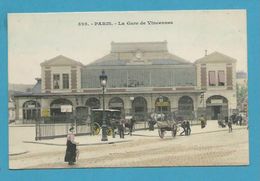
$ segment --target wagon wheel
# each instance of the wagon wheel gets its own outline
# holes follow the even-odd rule
[[[92,126],[92,130],[94,135],[98,135],[99,134],[101,129],[99,124],[95,122]]]
[[[112,128],[110,127],[106,129],[107,135],[110,136],[112,135]]]
[[[158,130],[159,136],[159,137],[163,139],[164,137],[164,131],[163,130],[159,128]]]

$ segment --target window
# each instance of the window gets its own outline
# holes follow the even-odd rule
[[[218,86],[224,86],[225,84],[225,75],[224,71],[218,71]]]
[[[209,71],[209,86],[216,86],[216,80],[215,71]]]
[[[60,75],[58,74],[54,74],[53,77],[53,89],[60,89]]]
[[[69,74],[62,74],[63,84],[63,89],[69,89]]]

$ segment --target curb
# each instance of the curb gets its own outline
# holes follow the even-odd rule
[[[98,143],[80,144],[76,146],[85,146],[98,145],[113,144],[120,143],[129,142],[133,140],[123,140],[121,141],[105,142]],[[23,141],[23,143],[27,143],[40,144],[44,145],[57,146],[66,146],[66,144],[62,144],[50,143],[43,142],[29,141]]]
[[[24,152],[14,153],[9,154],[9,156],[15,156],[22,155],[30,152],[28,151],[22,151]]]

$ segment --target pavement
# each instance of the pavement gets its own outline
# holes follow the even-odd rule
[[[101,141],[101,134],[93,136],[87,135],[81,136],[77,136],[75,140],[75,141],[79,143],[78,146],[82,147],[83,146],[95,145],[110,144],[118,144],[124,142],[128,142],[133,141],[137,139],[140,139],[140,137],[158,137],[159,139],[158,131],[156,128],[154,131],[144,130],[137,131],[133,132],[132,136],[126,134],[124,139],[119,138],[119,135],[116,135],[116,138],[112,138],[111,136],[108,136],[108,141]],[[9,143],[9,156],[14,156],[29,153],[27,152],[31,151],[32,146],[29,146],[29,144],[34,144],[37,148],[37,145],[46,145],[51,146],[62,147],[62,148],[66,146],[66,138],[59,138],[44,140],[36,141],[34,140],[34,136],[30,137],[31,138],[25,137],[20,139],[21,144],[13,144]],[[205,134],[215,132],[219,132],[221,131],[228,132],[228,128],[220,128],[218,125],[217,121],[207,121],[207,125],[205,128],[201,129],[200,125],[195,125],[191,126],[191,136],[197,134]],[[236,131],[238,129],[247,129],[247,127],[245,126],[241,126],[233,125],[233,131]],[[166,137],[171,137],[171,132],[166,132],[165,138]],[[182,133],[182,128],[180,128],[179,133],[178,131],[177,135],[178,137],[181,131]],[[27,129],[29,129],[33,132],[34,127],[31,127]],[[10,130],[13,127],[9,127]],[[24,129],[22,126],[20,129]],[[13,136],[9,135],[9,138]]]

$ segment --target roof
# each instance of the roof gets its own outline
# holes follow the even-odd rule
[[[167,49],[167,43],[168,42],[165,41],[161,42],[144,42],[122,43],[116,43],[112,42],[111,45],[111,51],[110,53],[88,65],[89,66],[95,66],[116,65],[129,65],[137,63],[137,64],[162,65],[186,64],[191,64],[188,61],[176,55],[169,53]],[[138,56],[139,53],[139,58]]]
[[[120,112],[120,110],[112,109],[105,109],[105,111],[110,112]],[[103,112],[103,109],[92,109],[92,111],[98,111]]]
[[[196,63],[235,63],[236,61],[237,60],[233,58],[221,53],[217,52],[214,52],[210,54],[205,56],[204,57],[199,59],[194,62]]]
[[[37,80],[37,82],[32,89],[32,93],[41,93],[41,82],[40,78],[38,82]]]
[[[83,66],[83,64],[77,61],[70,58],[66,57],[62,55],[58,55],[60,56],[57,56],[51,59],[47,60],[42,63],[41,62],[41,66],[65,66],[63,65],[70,66],[74,66],[72,65],[76,66],[75,65]]]
[[[135,52],[136,50],[145,51],[166,51],[167,53],[167,41],[162,41],[164,42],[111,42],[111,52],[115,53],[120,52]]]

